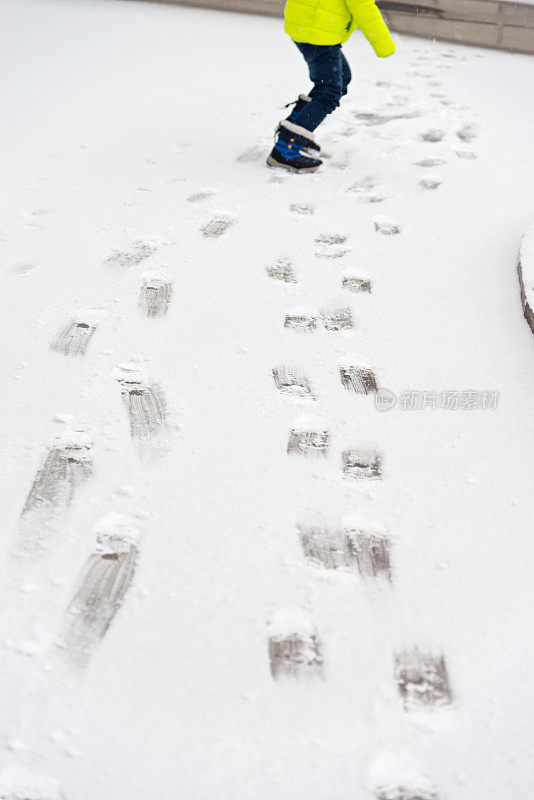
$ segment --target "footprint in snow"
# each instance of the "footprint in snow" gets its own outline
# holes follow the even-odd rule
[[[322,678],[324,669],[323,646],[315,631],[306,624],[304,631],[294,630],[285,630],[289,627],[284,619],[282,632],[272,631],[268,641],[268,648],[271,673],[273,680],[305,680]]]
[[[476,126],[472,124],[466,124],[456,132],[457,137],[462,141],[468,143],[476,139],[478,134]]]
[[[391,545],[386,535],[380,530],[362,530],[359,525],[357,529],[332,527],[326,527],[320,524],[311,526],[297,523],[300,541],[304,554],[309,561],[329,569],[347,568],[358,569],[362,577],[377,577],[382,576],[391,581],[390,549]],[[379,800],[427,800],[422,796],[402,795],[388,795]]]
[[[287,454],[292,455],[299,455],[307,457],[327,457],[330,440],[330,432],[327,426],[318,418],[306,415],[296,419],[291,429],[287,446]]]
[[[186,200],[191,203],[196,203],[201,202],[214,196],[215,192],[212,190],[205,190],[203,191],[199,191],[191,195]]]
[[[59,352],[66,356],[83,356],[85,353],[93,335],[96,329],[96,324],[91,323],[84,321],[72,320],[65,328],[61,330],[49,347],[54,351]]]
[[[258,145],[248,148],[248,149],[238,156],[236,160],[239,163],[251,163],[259,160],[265,156],[265,147]]]
[[[277,260],[274,264],[266,268],[267,274],[271,279],[287,283],[295,283],[297,282],[290,260],[281,258]]]
[[[95,648],[106,633],[123,602],[131,585],[135,572],[139,554],[137,546],[137,531],[120,525],[116,531],[97,534],[97,541],[93,552],[88,558],[78,587],[67,608],[65,616],[63,639],[65,656],[80,668],[86,666]]]
[[[354,327],[354,321],[352,311],[349,306],[342,306],[336,307],[322,309],[320,313],[320,317],[325,330],[330,331],[352,330]]]
[[[138,306],[139,311],[148,317],[152,318],[164,316],[167,312],[172,295],[172,283],[170,279],[156,276],[144,279],[140,291]]]
[[[290,211],[294,214],[298,216],[307,216],[315,214],[315,207],[313,204],[301,203],[292,203],[290,206]]]
[[[405,106],[409,102],[410,98],[408,95],[394,95],[390,101],[385,105],[391,106],[395,106],[400,105]]]
[[[318,323],[317,316],[313,313],[298,309],[285,315],[284,328],[307,332],[313,332],[317,327]]]
[[[344,257],[347,254],[348,250],[338,248],[338,249],[321,250],[315,253],[316,257],[320,258],[329,259],[335,259]]]
[[[433,143],[439,142],[443,140],[445,133],[442,129],[437,128],[433,128],[421,134],[420,138],[425,141]]]
[[[371,192],[376,186],[376,179],[372,175],[367,175],[357,181],[345,190],[359,194],[362,201],[374,204],[380,203],[387,199],[387,196],[376,192]]]
[[[219,238],[227,231],[234,221],[228,217],[222,216],[217,216],[212,219],[201,228],[201,232],[205,238]]]
[[[374,176],[370,175],[367,175],[357,180],[357,181],[349,187],[348,187],[346,191],[353,191],[359,193],[367,192],[375,188],[377,182]]]
[[[120,392],[130,428],[130,435],[134,442],[139,455],[143,459],[159,459],[168,454],[170,443],[169,437],[174,427],[169,425],[168,407],[165,396],[159,385],[148,379],[137,363],[126,362],[118,365],[114,371],[115,378],[120,387]]]
[[[457,157],[458,157],[464,160],[474,160],[478,157],[477,156],[474,152],[465,150],[457,150],[456,152],[455,150]]]
[[[358,131],[358,127],[349,123],[345,123],[342,129],[338,133],[339,137],[344,137],[346,138],[354,136]]]
[[[382,480],[382,455],[378,451],[358,448],[350,448],[342,452],[342,470],[344,479],[357,481],[362,480]]]
[[[376,231],[384,235],[398,235],[401,231],[401,227],[399,223],[383,215],[376,215],[373,220],[375,231]]]
[[[77,434],[73,434],[73,438],[69,440],[70,433],[65,438],[55,443],[49,449],[45,460],[38,469],[22,510],[17,530],[17,537],[13,546],[13,554],[35,558],[44,555],[50,548],[52,544],[54,529],[59,514],[70,505],[79,487],[88,482],[93,474],[93,461],[91,451],[92,443],[82,439],[76,440]]]
[[[416,647],[403,650],[395,654],[395,677],[403,704],[406,711],[424,708],[440,707],[450,705],[453,699],[445,659],[442,653],[438,654],[420,650]]]
[[[347,238],[345,235],[337,234],[336,233],[330,234],[323,233],[316,237],[315,242],[317,243],[329,245],[337,245],[346,243]]]
[[[60,506],[68,506],[72,500],[77,486],[89,479],[93,472],[93,464],[90,442],[71,442],[57,443],[50,447],[45,461],[38,470],[22,510],[23,515],[32,510]]]
[[[387,195],[372,194],[367,195],[361,195],[361,201],[366,202],[373,204],[378,204],[383,202],[387,199]]]
[[[407,111],[403,113],[391,114],[382,114],[370,112],[356,112],[355,115],[356,119],[360,120],[365,126],[372,126],[383,125],[395,120],[406,119],[413,119],[421,116],[421,112],[417,111]]]
[[[335,159],[330,162],[330,166],[335,169],[343,171],[349,167],[352,156],[352,153],[348,151],[342,154],[341,154]]]
[[[165,430],[167,418],[167,412],[165,398],[160,387],[154,383],[146,383],[134,378],[130,380],[124,378],[119,380],[123,402],[127,413],[130,426],[130,434],[133,439],[142,439],[155,436]]]
[[[137,240],[128,251],[117,251],[105,261],[106,264],[113,267],[127,268],[138,265],[154,254],[156,250],[155,246]]]
[[[305,399],[316,400],[316,395],[312,388],[308,377],[305,373],[299,366],[292,363],[283,363],[272,369],[272,373],[276,387],[281,394],[286,397],[292,399]]]
[[[288,181],[289,177],[289,172],[285,170],[280,169],[278,170],[272,169],[268,171],[272,174],[270,174],[267,180],[268,183],[273,184],[283,184]]]
[[[352,363],[345,358],[338,360],[338,365],[342,387],[350,392],[357,394],[369,394],[376,393],[378,389],[375,373],[371,368]]]
[[[372,293],[372,283],[370,279],[366,277],[347,272],[342,275],[341,282],[342,288],[354,293]]]
[[[437,793],[433,789],[421,788],[420,785],[412,781],[409,783],[401,783],[397,782],[397,785],[393,786],[389,784],[385,786],[380,785],[376,790],[376,800],[439,800]]]
[[[430,159],[425,159],[416,163],[417,166],[425,167],[426,168],[444,165],[447,163],[445,159],[441,158],[428,158]]]
[[[442,181],[441,179],[436,177],[427,175],[422,177],[419,182],[421,187],[426,190],[435,190],[441,185]]]
[[[346,245],[347,237],[339,234],[322,234],[315,239],[315,242],[319,247],[315,255],[321,258],[337,259],[346,255],[349,249]]]

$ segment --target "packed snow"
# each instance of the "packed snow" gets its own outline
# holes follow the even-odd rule
[[[522,302],[525,316],[534,334],[534,222],[527,230],[522,239],[519,253],[518,268]]]
[[[328,157],[315,175],[291,175],[264,165],[283,106],[309,87],[302,58],[283,33],[281,20],[121,0],[0,0],[0,56],[3,79],[2,176],[0,242],[3,403],[3,456],[0,797],[7,800],[147,800],[295,800],[530,800],[534,788],[532,588],[533,338],[522,314],[516,271],[519,244],[532,219],[533,58],[396,36],[396,56],[379,60],[359,33],[344,47],[355,74],[348,98],[317,134]]]

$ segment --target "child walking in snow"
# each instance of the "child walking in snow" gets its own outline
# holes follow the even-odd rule
[[[315,85],[308,95],[301,94],[288,118],[280,122],[277,131],[277,141],[267,160],[268,165],[282,167],[294,172],[313,172],[323,163],[319,158],[320,148],[315,141],[313,132],[327,116],[339,106],[341,97],[345,95],[351,79],[350,67],[342,51],[342,44],[348,40],[355,29],[359,26],[379,57],[386,57],[395,53],[395,46],[385,23],[373,0],[287,0],[285,8],[285,29],[307,62],[310,78]]]

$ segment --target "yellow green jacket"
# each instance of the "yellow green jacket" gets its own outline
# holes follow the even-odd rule
[[[287,0],[285,8],[285,30],[294,41],[318,45],[330,45],[343,43],[347,41],[355,29],[359,27],[379,57],[391,56],[395,51],[395,46],[388,29],[374,0]]]

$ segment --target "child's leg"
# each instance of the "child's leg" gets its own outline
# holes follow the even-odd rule
[[[315,130],[325,117],[337,108],[350,80],[350,69],[346,60],[341,51],[341,45],[321,46],[295,42],[307,62],[310,76],[314,86],[309,95],[313,99],[306,104],[302,110],[292,118],[293,122],[309,131]]]

